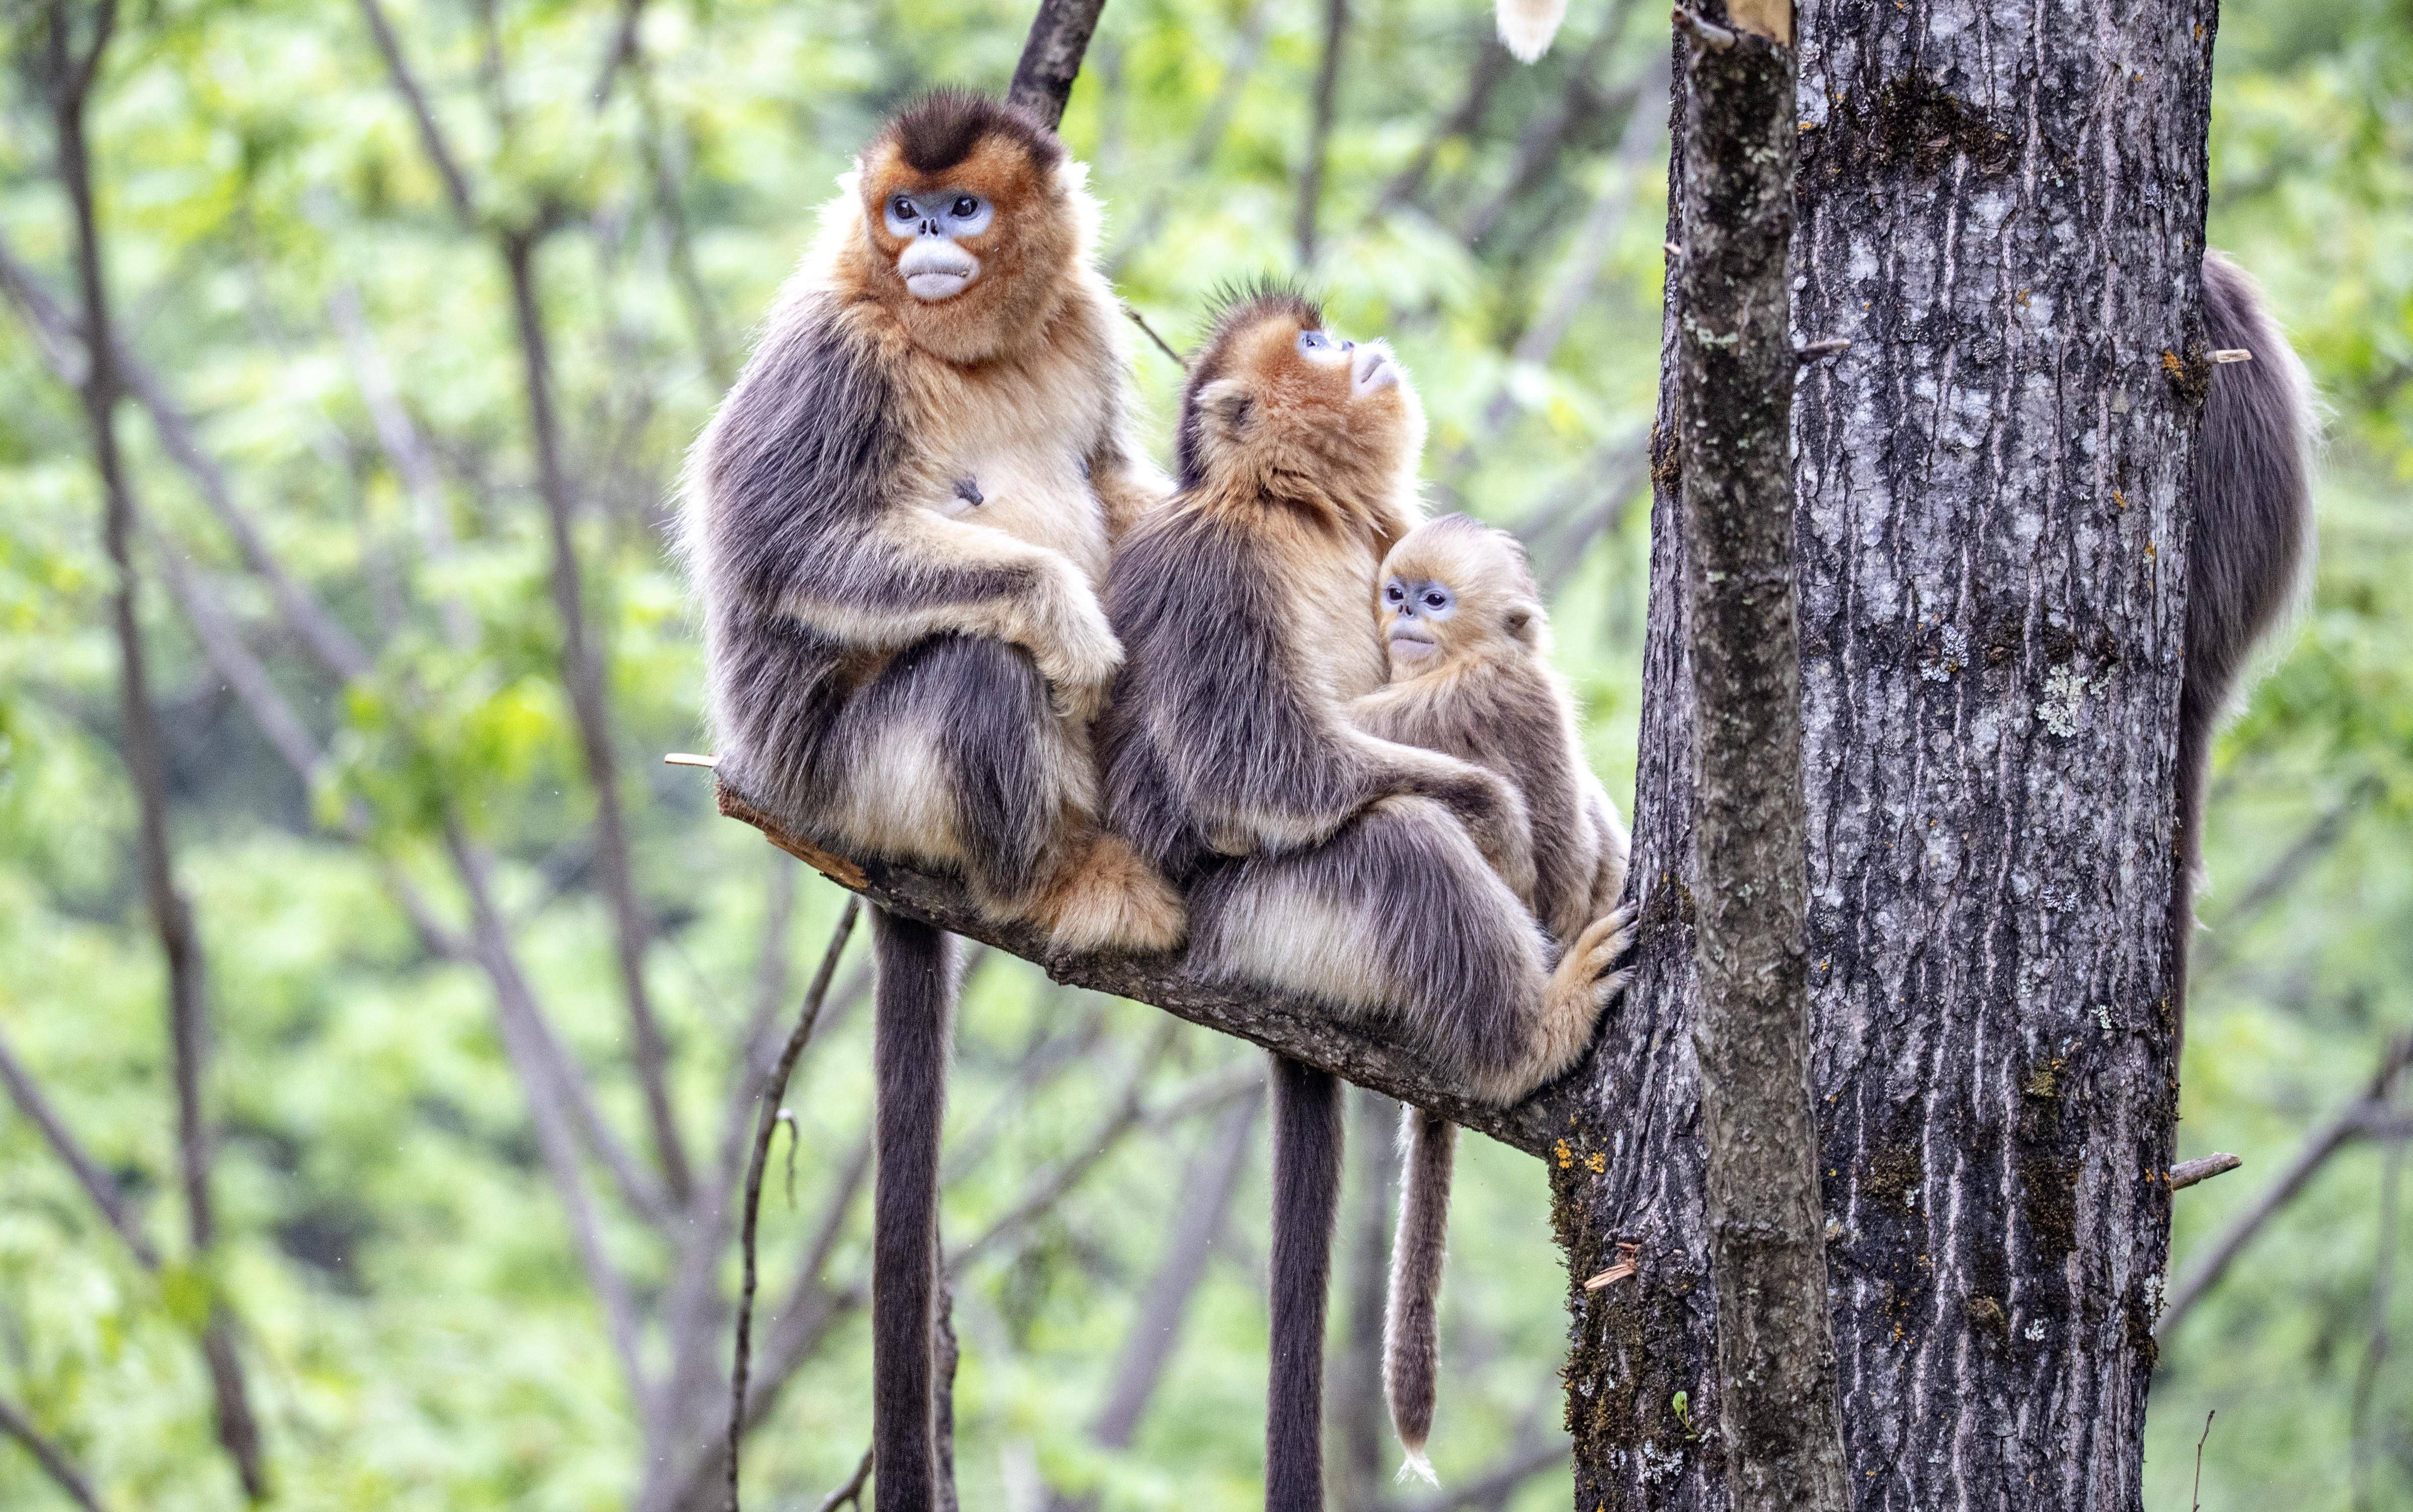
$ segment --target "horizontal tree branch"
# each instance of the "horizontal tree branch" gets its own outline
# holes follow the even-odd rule
[[[1142,958],[1058,954],[1028,925],[997,920],[977,910],[960,881],[887,862],[844,859],[806,839],[721,779],[716,788],[719,812],[763,831],[766,838],[838,884],[881,906],[1031,961],[1055,980],[1147,1003],[1185,1020],[1240,1038],[1443,1117],[1536,1157],[1545,1156],[1569,1119],[1573,1090],[1583,1083],[1583,1065],[1523,1102],[1505,1108],[1473,1099],[1458,1081],[1377,1025],[1338,1021],[1332,1009],[1308,999],[1200,976],[1183,956]]]

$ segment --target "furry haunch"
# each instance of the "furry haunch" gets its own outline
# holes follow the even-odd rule
[[[1628,837],[1612,803],[1584,760],[1572,693],[1548,663],[1548,620],[1522,549],[1513,537],[1458,514],[1431,521],[1400,540],[1382,565],[1377,616],[1387,652],[1390,683],[1351,703],[1349,715],[1358,727],[1385,739],[1439,750],[1491,771],[1511,783],[1522,799],[1533,867],[1525,900],[1562,950],[1579,949],[1588,931],[1622,932],[1632,914],[1617,909],[1627,878]],[[1432,1478],[1425,1453],[1438,1388],[1437,1300],[1444,1256],[1455,1128],[1445,1119],[1412,1108],[1402,1115],[1402,1190],[1386,1318],[1384,1384],[1394,1426],[1408,1454],[1402,1473]],[[1606,979],[1612,991],[1624,984],[1622,972]]]
[[[1102,728],[1107,822],[1149,859],[1187,883],[1192,918],[1192,968],[1206,976],[1264,984],[1318,998],[1341,1016],[1393,1023],[1477,1095],[1509,1102],[1559,1074],[1583,1051],[1612,988],[1607,976],[1621,944],[1613,922],[1562,957],[1525,908],[1535,877],[1530,827],[1519,794],[1498,775],[1451,756],[1377,738],[1351,724],[1347,705],[1384,683],[1385,655],[1369,620],[1380,561],[1421,518],[1414,480],[1425,424],[1413,387],[1385,345],[1345,342],[1325,330],[1317,307],[1287,290],[1258,288],[1230,301],[1191,371],[1179,429],[1180,492],[1125,539],[1108,580],[1107,611],[1128,653]],[[1322,1334],[1340,1148],[1337,1090],[1329,1074],[1277,1062],[1272,1329],[1266,1505],[1274,1512],[1313,1512],[1322,1505],[1320,1402]]]
[[[1129,438],[1127,361],[1116,299],[1090,261],[1098,212],[1058,139],[1023,111],[952,91],[929,96],[891,121],[866,149],[771,315],[748,365],[691,455],[681,532],[704,609],[710,710],[728,783],[830,850],[957,871],[984,910],[1035,923],[1058,949],[1171,949],[1186,930],[1179,896],[1130,845],[1102,830],[1090,723],[1122,658],[1096,595],[1114,543],[1166,492]],[[931,1379],[938,1136],[955,984],[935,931],[878,919],[878,1180],[873,1294],[875,1492],[880,1512],[928,1512],[936,1493]]]

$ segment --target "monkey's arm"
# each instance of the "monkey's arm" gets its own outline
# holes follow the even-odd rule
[[[1424,680],[1387,684],[1348,702],[1342,710],[1350,739],[1368,762],[1409,791],[1441,800],[1458,813],[1492,865],[1531,907],[1537,881],[1529,807],[1517,785],[1478,761],[1468,761],[1461,754],[1467,748],[1451,735],[1444,696]],[[1466,786],[1467,771],[1496,780],[1499,792],[1478,794]],[[1427,765],[1433,756],[1450,764],[1437,773]],[[1436,784],[1459,790],[1457,798],[1431,789]]]
[[[827,637],[868,649],[893,650],[937,634],[955,632],[999,639],[1027,649],[1067,712],[1085,718],[1094,713],[1121,659],[1121,649],[1087,581],[1068,557],[990,528],[914,506],[902,506],[832,539],[783,584],[773,609]]]
[[[1510,886],[1529,889],[1532,864],[1522,800],[1511,785],[1492,772],[1437,752],[1379,740],[1350,726],[1345,709],[1306,680],[1283,629],[1280,594],[1239,554],[1227,554],[1212,542],[1151,540],[1118,562],[1111,589],[1116,620],[1134,646],[1147,647],[1124,697],[1139,713],[1170,777],[1201,832],[1226,854],[1294,850],[1320,844],[1365,808],[1388,797],[1414,796],[1436,800],[1456,812]]]
[[[693,471],[704,550],[718,591],[771,614],[784,614],[842,643],[882,651],[948,630],[1002,639],[1028,649],[1071,713],[1092,712],[1119,660],[1119,649],[1087,582],[1069,559],[985,526],[949,518],[933,506],[952,498],[955,481],[925,457],[908,433],[887,360],[835,300],[813,295],[784,310],[698,447]]]

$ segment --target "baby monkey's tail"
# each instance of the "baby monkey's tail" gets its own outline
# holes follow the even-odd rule
[[[1385,1332],[1384,1386],[1392,1421],[1407,1455],[1398,1478],[1414,1476],[1438,1484],[1425,1448],[1432,1426],[1437,1392],[1438,1357],[1438,1297],[1446,1252],[1446,1225],[1457,1129],[1454,1123],[1422,1108],[1405,1108],[1401,1124],[1402,1190],[1390,1281]]]

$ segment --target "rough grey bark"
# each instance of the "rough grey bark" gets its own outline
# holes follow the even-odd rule
[[[1105,0],[1042,0],[1008,89],[1008,102],[1033,110],[1050,129],[1058,125]]]
[[[1807,954],[1828,1246],[1850,1487],[1860,1508],[2139,1508],[2143,1406],[2166,1260],[2175,1082],[2162,923],[2169,884],[2187,518],[2182,496],[2205,373],[2198,309],[2213,8],[2208,0],[2144,0],[2122,8],[2067,3],[1808,0],[1798,13],[1799,145],[1792,293],[1796,341],[1852,343],[1804,369],[1793,416],[1809,888]],[[1693,608],[1677,517],[1681,451],[1663,387],[1634,874],[1645,903],[1636,987],[1612,1017],[1553,1170],[1558,1228],[1578,1284],[1635,1246],[1636,1274],[1571,1295],[1577,1508],[1725,1508],[1714,1360],[1696,1021]]]
[[[1718,1307],[1715,1361],[1727,1498],[1739,1509],[1812,1508],[1843,1512],[1845,1493],[1811,1099],[1803,947],[1805,827],[1789,443],[1795,365],[1786,282],[1795,163],[1793,50],[1750,30],[1696,22],[1687,45],[1677,245],[1669,302],[1680,309],[1674,392],[1681,498],[1680,539],[1688,568],[1695,809],[1695,962],[1700,992],[1695,1031],[1705,1141],[1704,1190],[1710,1272]]]

